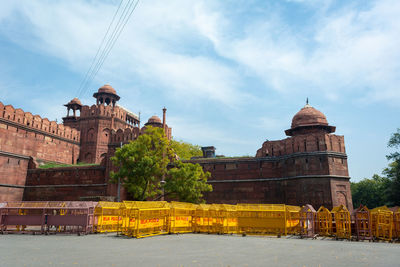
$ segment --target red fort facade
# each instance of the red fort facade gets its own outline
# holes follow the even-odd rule
[[[213,186],[213,192],[207,195],[207,201],[213,203],[283,203],[293,205],[300,205],[311,204],[315,207],[323,206],[330,208],[342,204],[351,210],[353,208],[351,195],[347,161],[343,136],[334,135],[336,127],[329,125],[325,115],[307,103],[293,118],[291,128],[285,131],[288,138],[281,140],[264,142],[255,157],[241,158],[202,158],[191,161],[201,164],[204,170],[212,173],[209,181]]]
[[[83,105],[75,98],[65,105],[67,109],[67,115],[60,124],[11,106],[0,103],[0,201],[39,200],[78,200],[105,199],[114,200],[117,195],[117,186],[108,183],[110,171],[114,168],[110,160],[116,148],[137,138],[146,126],[150,126],[163,128],[168,138],[171,139],[171,129],[166,123],[166,109],[163,109],[163,120],[153,115],[141,129],[139,116],[116,104],[120,98],[111,86],[105,84],[93,95],[97,104],[90,106]],[[212,175],[208,182],[213,185],[213,192],[206,194],[206,200],[210,203],[283,203],[295,205],[311,204],[315,207],[322,205],[330,208],[342,204],[352,209],[352,204],[346,154],[343,136],[334,135],[335,127],[328,124],[324,114],[307,104],[293,118],[291,128],[285,131],[288,138],[281,140],[264,142],[255,157],[241,158],[214,158],[212,148],[206,148],[205,157],[190,161],[199,164]],[[73,164],[78,162],[97,163],[92,166],[79,166],[45,169],[37,168],[37,165],[49,162]],[[127,197],[122,189],[122,200]]]

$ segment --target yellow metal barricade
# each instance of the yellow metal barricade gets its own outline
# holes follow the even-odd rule
[[[238,229],[237,206],[236,205],[220,204],[219,214],[222,219],[221,229],[220,233],[223,234],[236,234],[238,231]]]
[[[326,208],[323,206],[322,206],[318,209],[317,214],[317,224],[318,234],[322,236],[331,236],[332,234],[332,215],[330,211]]]
[[[242,234],[257,234],[274,235],[278,235],[278,236],[287,234],[286,219],[286,209],[284,204],[237,204],[238,226],[238,232]]]
[[[223,224],[223,220],[221,216],[220,210],[221,208],[220,204],[211,204],[209,208],[209,215],[211,219],[210,230],[210,232],[208,233],[218,234],[222,233]]]
[[[393,220],[393,212],[389,210],[386,206],[381,206],[383,207],[378,207],[371,210],[370,212],[372,229],[372,233],[375,238],[388,241],[392,240]]]
[[[163,234],[168,234],[168,224],[170,209],[167,202],[163,201],[124,201],[125,206],[127,210],[124,214],[127,214],[127,218],[125,220],[128,224],[124,233],[129,236],[139,238]]]
[[[394,208],[393,209],[393,238],[400,239],[400,207],[396,207]]]
[[[94,227],[95,231],[100,233],[111,232],[115,232],[120,231],[123,223],[124,207],[123,203],[118,202],[114,202],[100,201],[97,205],[94,212],[95,219],[95,223]]]
[[[179,202],[171,202],[170,205],[169,229],[169,233],[185,233],[194,232],[194,214],[197,208],[195,204]]]
[[[354,213],[355,221],[356,232],[357,236],[357,240],[368,240],[372,239],[372,235],[371,220],[370,213],[369,209],[365,206],[361,205]]]
[[[341,205],[333,208],[331,212],[333,216],[333,220],[335,225],[334,229],[336,230],[332,233],[337,237],[335,238],[340,238],[351,239],[351,222],[350,213],[345,206]]]
[[[212,217],[210,216],[210,212],[209,210],[211,205],[207,204],[198,204],[194,214],[195,219],[194,220],[195,224],[194,227],[194,231],[198,233],[211,233],[212,221]]]
[[[290,234],[300,234],[301,230],[300,229],[300,213],[301,207],[297,206],[286,205],[286,223],[287,233]]]

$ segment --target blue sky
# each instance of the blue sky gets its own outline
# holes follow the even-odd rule
[[[173,138],[204,146],[215,145],[218,154],[229,156],[253,155],[266,139],[273,140],[285,138],[284,131],[290,127],[292,117],[304,106],[307,96],[311,105],[323,112],[331,125],[337,126],[337,134],[344,135],[349,159],[349,169],[353,182],[380,172],[388,163],[385,157],[390,151],[386,146],[391,134],[400,126],[400,0],[354,1],[279,0],[274,1],[238,0],[233,1],[199,0],[142,0],[105,63],[87,91],[80,99],[85,104],[94,104],[92,94],[103,84],[110,83],[121,96],[120,104],[136,113],[141,113],[143,123],[154,114],[161,116],[162,108],[167,107],[167,122],[173,129]],[[80,83],[86,72],[120,1],[18,1],[11,0],[0,3],[0,101],[60,122],[66,111],[62,105],[77,96]]]

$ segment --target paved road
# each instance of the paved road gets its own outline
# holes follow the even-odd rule
[[[286,237],[280,239],[271,237],[202,235],[198,234],[168,235],[139,239],[129,239],[111,234],[105,235],[72,236],[61,235],[11,235],[0,235],[0,266],[88,266],[92,267],[111,266],[269,266],[323,267],[334,266],[400,266],[400,244],[359,242],[327,240],[308,240]]]

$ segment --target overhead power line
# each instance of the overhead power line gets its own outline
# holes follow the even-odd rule
[[[140,0],[128,0],[126,4],[122,5],[125,0],[121,0],[119,5],[108,28],[98,49],[92,63],[83,80],[82,81],[77,93],[78,97],[80,97],[84,95],[104,63],[122,32],[137,6],[139,1]],[[113,25],[115,20],[118,14],[119,19],[113,27]],[[122,11],[120,12],[122,6],[124,6]],[[112,30],[110,34],[110,29]]]
[[[76,95],[79,96],[81,95],[85,83],[88,78],[88,76],[95,63],[100,51],[103,46],[105,40],[113,23],[120,8],[122,4],[123,0],[121,0],[119,5],[113,17],[101,42],[97,50],[95,57],[94,57],[90,67],[89,68],[84,78],[81,82],[77,92]]]

